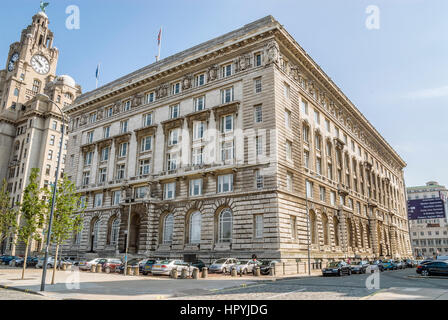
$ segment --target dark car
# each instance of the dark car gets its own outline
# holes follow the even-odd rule
[[[366,273],[366,271],[370,264],[366,261],[361,261],[359,262],[352,262],[350,265],[350,266],[352,273],[355,273],[362,274]]]
[[[13,256],[7,255],[5,256],[3,256],[1,260],[5,265],[9,265],[9,263],[13,260],[17,260],[21,258],[17,256]]]
[[[419,262],[417,266],[417,267],[422,265],[435,261],[432,259],[426,259],[424,260]]]
[[[270,272],[271,268],[275,268],[275,264],[279,262],[280,261],[275,260],[269,261],[271,260],[264,260],[266,261],[261,261],[260,272],[263,275],[270,275]]]
[[[201,260],[197,260],[193,263],[191,263],[191,266],[197,267],[201,272],[203,268],[206,267],[205,263]]]
[[[38,257],[28,257],[27,260],[27,267],[35,267],[37,265],[38,261]],[[24,259],[25,258],[20,258],[14,261],[16,261],[16,266],[19,267],[23,267]]]
[[[322,273],[324,277],[330,275],[334,275],[341,276],[345,274],[350,275],[351,275],[352,271],[350,266],[345,262],[342,261],[338,262],[330,262],[327,266],[327,267],[322,270]]]
[[[151,266],[156,261],[149,259],[136,258],[128,261],[127,266],[129,266],[134,267],[138,265],[139,267],[139,272],[145,274],[144,271],[144,267],[148,261],[149,260],[151,260],[150,263]],[[124,272],[124,268],[125,264],[124,262],[114,270],[117,272],[122,273]],[[151,263],[151,261],[155,261],[154,262]]]
[[[412,268],[416,267],[416,264],[415,260],[410,259],[406,259],[405,262],[405,267],[408,268]]]
[[[416,270],[417,273],[422,275],[423,276],[439,275],[448,276],[448,263],[443,261],[432,261],[434,262],[429,262],[425,264],[421,265],[418,266]]]

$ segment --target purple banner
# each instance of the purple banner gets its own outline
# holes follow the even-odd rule
[[[408,203],[408,214],[409,220],[432,219],[445,218],[445,206],[443,201],[439,198],[429,198],[425,199],[409,200]]]

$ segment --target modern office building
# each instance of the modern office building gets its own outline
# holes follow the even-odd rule
[[[312,260],[411,256],[403,170],[406,164],[387,142],[336,85],[276,20],[269,16],[229,33],[154,63],[81,96],[65,110],[71,119],[66,173],[76,184],[85,205],[84,230],[65,246],[66,253],[90,256],[120,255],[125,251],[127,242],[131,254],[137,256],[171,257],[208,259],[226,256],[249,259],[254,253],[260,258],[275,258],[287,261],[306,258],[309,247]]]
[[[437,182],[432,181],[423,186],[411,187],[407,188],[410,233],[414,255],[417,256],[430,258],[441,255],[448,256],[448,224],[447,220],[448,204],[448,189]]]
[[[69,75],[56,76],[56,71],[59,54],[58,49],[53,45],[54,39],[54,34],[49,28],[49,20],[45,12],[40,12],[32,17],[32,22],[21,34],[20,41],[11,44],[6,63],[6,69],[0,71],[0,179],[7,179],[12,206],[21,201],[22,194],[27,184],[28,178],[32,168],[40,168],[40,186],[44,187],[54,181],[57,163],[62,126],[62,114],[55,105],[39,94],[44,94],[56,102],[61,109],[72,103],[82,90]],[[2,252],[7,251],[13,254],[22,252],[16,250],[13,239],[9,239],[2,244]],[[42,242],[33,241],[30,252],[39,251]],[[64,140],[65,147],[62,154],[62,162],[65,162],[66,147],[68,136]]]

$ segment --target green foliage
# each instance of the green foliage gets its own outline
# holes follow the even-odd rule
[[[40,234],[36,233],[39,229],[43,228],[45,221],[45,214],[46,208],[45,201],[41,199],[42,197],[42,191],[39,187],[38,179],[39,175],[39,169],[33,167],[29,179],[29,183],[25,189],[23,195],[22,203],[20,205],[21,219],[21,223],[18,234],[18,240],[28,244],[31,239],[40,240]]]
[[[75,184],[66,178],[65,178],[60,182],[58,183],[52,226],[51,238],[50,240],[53,244],[60,245],[65,241],[71,238],[73,234],[81,231],[82,227],[82,217],[80,203],[80,196],[76,192]],[[47,205],[48,214],[50,215],[54,186],[51,191],[46,191],[50,200]]]
[[[7,182],[4,178],[0,191],[0,243],[15,233],[17,228],[18,211],[12,208],[11,207],[11,201],[9,192],[7,190]]]

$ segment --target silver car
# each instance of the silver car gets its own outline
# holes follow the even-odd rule
[[[255,260],[241,260],[243,261],[239,261],[235,266],[238,274],[241,273],[243,274],[252,273],[254,269],[256,266],[260,267],[262,263],[262,262]]]
[[[178,271],[178,275],[180,275],[183,269],[187,269],[187,275],[190,276],[192,275],[194,269],[199,269],[197,268],[192,266],[188,263],[184,261],[180,260],[167,260],[163,261],[157,261],[157,263],[152,266],[151,273],[154,275],[170,275],[172,270],[175,269]]]
[[[238,259],[232,258],[224,258],[216,260],[210,265],[209,269],[209,273],[224,273],[230,272],[231,268],[237,264],[238,263]]]

